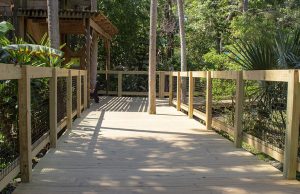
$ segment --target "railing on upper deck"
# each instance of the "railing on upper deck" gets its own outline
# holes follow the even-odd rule
[[[169,101],[170,105],[175,105],[178,110],[183,110],[187,112],[190,118],[197,117],[209,129],[214,129],[221,132],[225,132],[233,137],[236,147],[241,147],[243,141],[260,151],[283,163],[284,167],[284,176],[289,179],[294,179],[296,176],[296,170],[300,171],[300,165],[299,158],[300,154],[299,143],[300,95],[299,73],[298,70],[267,70],[265,71],[230,71],[172,72],[170,78]],[[187,91],[186,96],[182,97],[183,78],[186,79],[186,86]]]
[[[56,147],[57,137],[66,129],[71,129],[73,119],[80,116],[82,111],[86,109],[88,101],[87,94],[87,75],[86,71],[54,68],[23,66],[22,67],[9,64],[0,64],[0,94],[6,97],[1,99],[0,116],[1,120],[0,127],[0,191],[15,177],[21,172],[21,178],[23,182],[28,182],[31,180],[32,164],[32,159],[44,148],[50,143],[50,147]]]

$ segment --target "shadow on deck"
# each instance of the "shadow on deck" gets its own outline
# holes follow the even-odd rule
[[[188,118],[182,113],[167,105],[167,101],[159,100],[158,104],[157,115],[147,115],[147,98],[134,98],[126,97],[120,98],[102,97],[100,104],[95,104],[76,121],[72,131],[62,137],[56,149],[49,152],[34,169],[32,183],[19,185],[14,193],[19,194],[34,194],[41,193],[45,194],[64,193],[92,194],[96,193],[107,194],[120,194],[139,193],[143,194],[164,193],[177,194],[190,193],[239,193],[298,193],[300,188],[299,182],[283,180],[282,173],[270,165],[260,161],[249,153],[240,149],[236,149],[231,142],[211,131],[206,131],[203,126],[196,121]]]

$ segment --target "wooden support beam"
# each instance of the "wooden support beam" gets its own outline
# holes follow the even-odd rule
[[[83,80],[84,88],[83,86],[84,92],[83,90],[84,96],[84,109],[87,109],[88,99],[88,91],[87,93],[88,89],[88,86],[87,88],[88,84],[87,73],[86,71],[83,77],[84,81]]]
[[[172,105],[173,95],[173,75],[171,72],[169,75],[169,105],[171,106]]]
[[[91,85],[91,81],[90,77],[91,71],[91,38],[90,19],[86,19],[86,52],[86,61],[87,79],[87,108],[91,107],[90,106],[90,95],[91,89],[90,91]]]
[[[177,77],[177,110],[180,111],[181,109],[181,77],[180,72],[178,72]]]
[[[159,72],[159,98],[164,98],[164,92],[165,80],[165,76],[164,72]]]
[[[105,39],[110,40],[112,39],[110,35],[103,30],[93,19],[90,19],[90,21],[89,19],[90,25],[99,35]]]
[[[20,166],[21,178],[22,182],[26,183],[31,182],[32,178],[32,163],[31,128],[31,87],[29,74],[28,70],[28,66],[23,66],[22,69],[22,79],[18,79],[18,98],[19,120],[19,133],[20,155]]]
[[[77,95],[76,93],[77,97],[77,118],[80,118],[81,116],[81,73],[82,72],[78,71],[77,82],[76,81],[77,91]]]
[[[242,146],[243,133],[242,131],[243,125],[242,127],[243,111],[244,93],[244,86],[243,75],[243,71],[239,71],[238,73],[237,71],[236,88],[236,100],[235,109],[234,128],[234,143],[237,148],[241,148]]]
[[[208,71],[206,76],[207,80],[206,78],[207,83],[206,88],[206,128],[207,130],[211,130],[212,128],[212,85],[211,72]]]
[[[69,73],[67,79],[67,107],[66,105],[67,109],[67,129],[70,130],[71,130],[72,126],[72,70],[69,70]]]
[[[122,86],[122,82],[123,76],[122,78],[122,73],[120,70],[118,73],[118,97],[122,97],[122,89],[123,91]]]
[[[300,108],[300,91],[299,74],[298,70],[291,70],[290,73],[288,85],[288,89],[287,110],[287,129],[285,137],[284,163],[283,171],[285,179],[296,179],[297,163],[298,142],[299,132],[299,127],[300,111],[299,106]]]
[[[50,78],[50,92],[49,101],[50,119],[50,147],[52,148],[56,148],[57,144],[57,69],[55,68],[53,68],[52,73],[52,78]]]
[[[191,120],[193,117],[193,105],[194,101],[193,103],[194,95],[194,82],[193,73],[191,70],[189,73],[189,104],[188,115]]]

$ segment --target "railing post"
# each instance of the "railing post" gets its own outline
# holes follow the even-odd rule
[[[244,92],[244,86],[243,75],[243,71],[239,71],[238,73],[237,71],[236,88],[236,101],[235,108],[234,127],[234,143],[237,148],[241,148],[242,146],[242,141],[243,135],[242,128],[243,110]]]
[[[174,73],[170,72],[169,77],[169,105],[171,106],[172,105],[173,95],[173,74]]]
[[[118,71],[118,97],[122,97],[122,78],[123,80],[122,72],[120,71]]]
[[[300,104],[300,91],[299,76],[299,72],[296,70],[291,70],[290,73],[290,79],[288,83],[288,88],[287,111],[287,126],[285,138],[284,161],[284,165],[283,169],[284,177],[287,179],[295,179],[296,177],[297,165],[298,165],[297,158],[298,146],[299,128],[300,108],[299,110]]]
[[[178,72],[177,79],[177,110],[180,111],[181,109],[181,79],[180,72]]]
[[[207,130],[211,130],[212,128],[212,83],[211,72],[209,71],[207,71],[206,82],[207,80],[206,91],[206,128]]]
[[[165,81],[165,73],[163,72],[159,72],[159,98],[164,98]]]
[[[191,70],[189,73],[189,105],[188,114],[189,118],[191,118],[192,120],[193,116],[193,105],[194,101],[193,103],[194,97],[194,82],[193,73]]]
[[[77,117],[80,118],[81,116],[81,73],[79,69],[78,71],[77,81],[76,83],[77,87],[76,85],[77,89],[77,95],[76,93],[77,97]]]
[[[71,130],[72,126],[72,70],[68,70],[67,85],[67,129]]]
[[[88,99],[87,84],[88,86],[87,81],[88,83],[87,76],[87,72],[85,71],[83,78],[84,79],[83,83],[84,85],[83,90],[84,88],[83,94],[84,92],[84,109],[86,110],[87,109]]]
[[[53,68],[52,73],[52,78],[50,78],[50,94],[49,99],[50,125],[50,147],[52,148],[56,148],[57,144],[57,69],[55,68]]]
[[[19,120],[19,133],[20,155],[20,166],[21,178],[22,182],[26,183],[31,182],[32,178],[32,162],[31,129],[31,89],[30,78],[27,66],[23,66],[22,69],[22,79],[18,80],[18,98]]]

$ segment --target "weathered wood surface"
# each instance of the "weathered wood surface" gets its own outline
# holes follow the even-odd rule
[[[240,194],[247,193],[299,193],[300,187],[299,182],[283,180],[282,173],[268,164],[260,161],[249,153],[240,149],[234,148],[234,144],[213,132],[205,130],[205,127],[173,108],[168,106],[168,100],[158,101],[157,115],[147,115],[147,98],[116,98],[102,97],[100,105],[93,105],[89,111],[82,114],[82,118],[75,121],[72,131],[61,138],[56,149],[49,152],[33,170],[33,182],[29,184],[22,184],[17,187],[15,194],[52,194],[56,193],[65,194],[93,194],[97,193],[106,194],[120,194],[139,193],[148,194],[159,193],[180,194],[187,193],[191,194],[208,193],[236,193]]]

